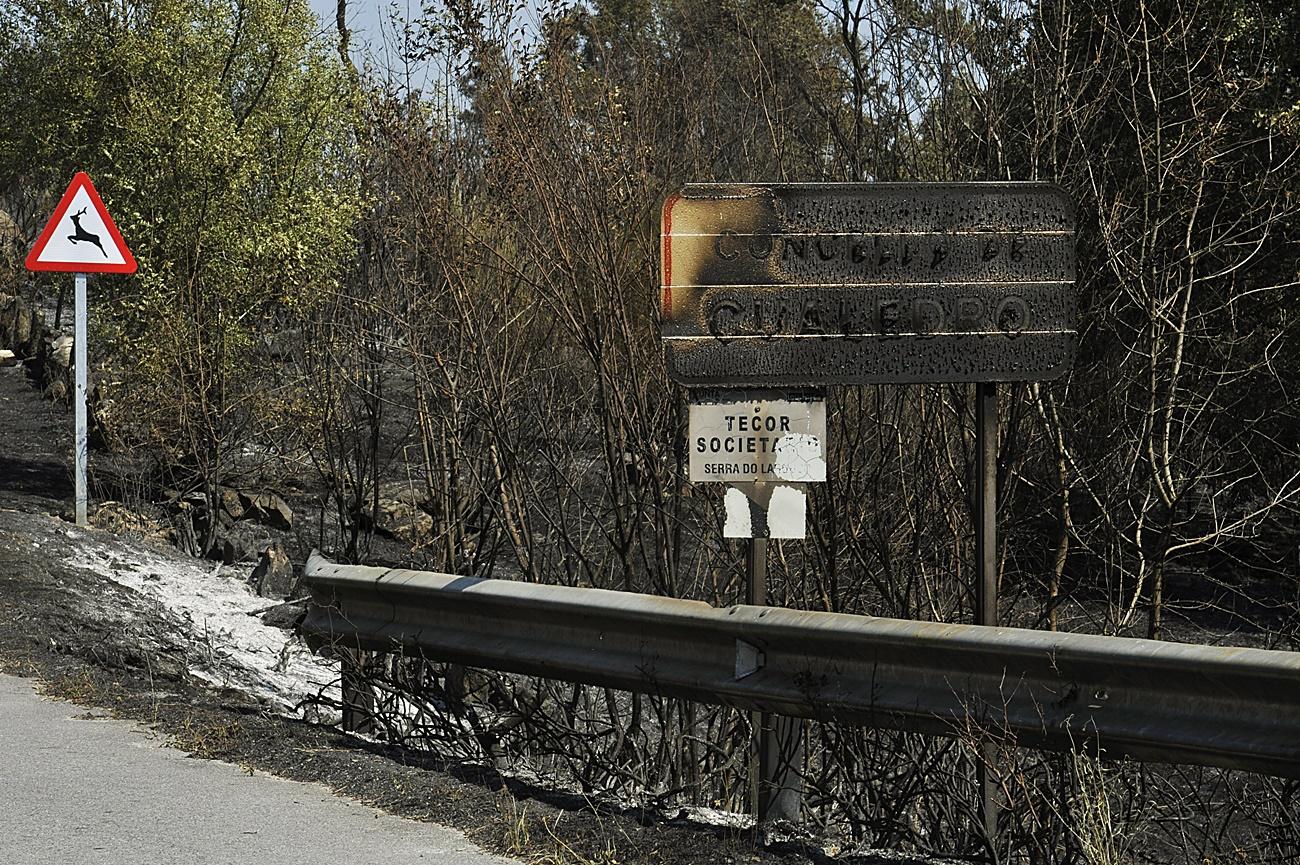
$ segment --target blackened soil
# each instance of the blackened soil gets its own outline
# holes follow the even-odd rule
[[[23,365],[0,367],[0,507],[28,510],[60,511],[71,501],[73,490],[70,462],[72,454],[72,415],[63,407],[47,401],[29,379]]]

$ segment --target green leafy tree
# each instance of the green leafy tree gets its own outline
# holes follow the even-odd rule
[[[134,432],[164,447],[169,467],[182,469],[176,480],[202,488],[214,502],[217,484],[228,470],[227,452],[252,423],[268,415],[275,389],[254,346],[256,334],[272,332],[317,298],[350,245],[350,228],[360,202],[350,171],[356,116],[353,82],[303,0],[101,0],[18,0],[1,7],[4,130],[0,134],[0,176],[28,195],[56,195],[76,168],[90,171],[141,265],[136,277],[101,280],[95,308],[102,336],[97,348],[115,359],[130,413],[144,422]],[[213,542],[211,526],[202,546]]]

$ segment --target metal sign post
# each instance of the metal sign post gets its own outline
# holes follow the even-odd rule
[[[75,465],[75,521],[77,526],[85,526],[87,522],[88,483],[87,479],[88,447],[87,408],[87,380],[88,376],[87,347],[87,274],[78,272],[75,276],[74,325],[74,350],[75,384],[74,393],[75,427],[74,461]]]
[[[752,736],[749,765],[749,806],[760,823],[766,815],[765,808],[768,785],[764,783],[765,778],[763,757],[767,750],[765,746],[768,713],[750,712]],[[764,606],[766,601],[767,537],[751,537],[747,543],[746,566],[746,603],[755,606]]]
[[[28,254],[24,265],[30,270],[40,272],[70,272],[75,274],[74,325],[74,401],[75,423],[74,454],[75,493],[74,508],[76,525],[87,525],[88,484],[87,479],[88,452],[87,399],[88,362],[87,357],[87,273],[131,274],[137,270],[137,264],[90,179],[84,172],[78,172],[64,193],[51,217]]]
[[[980,382],[975,385],[976,492],[975,499],[975,547],[978,572],[975,594],[975,625],[994,626],[998,624],[998,595],[996,529],[997,458],[998,444],[997,385],[991,382]],[[980,790],[981,810],[985,834],[991,845],[995,843],[999,810],[996,785],[989,776],[989,769],[995,758],[995,748],[987,741],[982,747],[981,759],[977,767],[977,779]]]
[[[794,824],[799,823],[802,801],[802,779],[800,771],[804,757],[803,720],[775,715],[769,712],[752,712],[751,723],[754,736],[751,755],[750,800],[759,823],[778,821]],[[747,583],[747,604],[765,607],[768,541],[765,537],[749,538],[746,559]]]

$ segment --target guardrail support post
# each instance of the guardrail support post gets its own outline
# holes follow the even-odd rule
[[[799,823],[802,800],[802,769],[804,749],[803,733],[804,722],[800,719],[762,713],[760,722],[761,734],[761,750],[759,754],[760,785],[758,817],[760,822],[781,821],[795,824]]]
[[[368,653],[357,649],[342,648],[338,650],[341,663],[341,692],[342,714],[341,726],[344,731],[370,734],[374,729],[374,693],[365,678],[364,667]]]

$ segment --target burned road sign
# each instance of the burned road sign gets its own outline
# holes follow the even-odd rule
[[[1039,183],[879,184],[694,184],[666,200],[663,211],[661,325],[671,377],[691,386],[801,386],[833,384],[1040,380],[1061,376],[1073,362],[1076,334],[1074,210],[1060,188]]]

